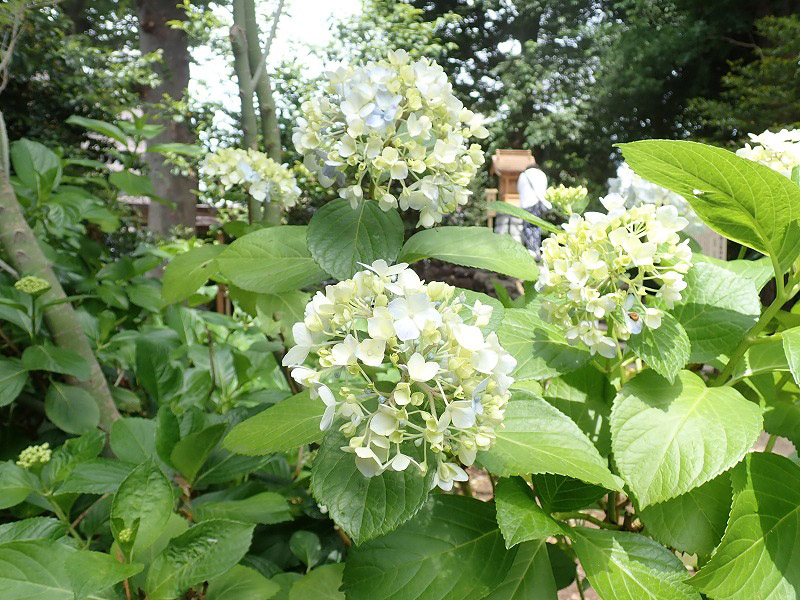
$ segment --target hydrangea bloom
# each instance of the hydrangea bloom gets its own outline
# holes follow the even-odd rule
[[[767,130],[760,134],[748,134],[753,146],[748,143],[735,153],[739,156],[763,164],[791,178],[792,170],[796,167],[800,167],[800,129],[788,130],[783,128],[780,132],[774,133]]]
[[[226,191],[235,186],[241,186],[245,192],[260,202],[275,202],[286,208],[294,206],[297,202],[300,195],[300,190],[292,173],[288,168],[267,157],[264,153],[251,149],[222,148],[206,156],[202,168],[206,177],[218,180]]]
[[[581,341],[589,347],[590,351],[610,358],[618,354],[618,342],[641,332],[644,327],[655,329],[661,325],[662,311],[648,304],[647,300],[654,295],[670,309],[681,297],[681,292],[686,286],[684,275],[691,266],[692,253],[686,240],[681,242],[677,232],[687,227],[687,220],[679,216],[675,205],[644,204],[626,210],[624,198],[616,194],[611,194],[600,200],[609,213],[587,212],[584,216],[574,215],[563,226],[563,232],[548,238],[542,244],[542,265],[536,289],[546,295],[542,305],[543,316],[552,322],[563,325],[568,342],[575,344]],[[598,327],[601,318],[607,323],[607,331]]]
[[[484,160],[480,145],[466,143],[469,137],[485,138],[488,134],[479,116],[464,107],[454,95],[450,84],[441,66],[427,59],[410,62],[407,51],[389,51],[388,59],[356,67],[342,67],[328,74],[328,83],[323,95],[304,102],[301,107],[303,113],[293,134],[293,141],[298,151],[305,156],[305,164],[325,187],[335,186],[340,196],[349,200],[354,207],[363,200],[377,200],[384,210],[397,207],[419,211],[419,226],[430,227],[442,220],[443,215],[466,203],[470,193],[466,187]]]
[[[296,344],[284,357],[283,364],[292,368],[292,376],[327,406],[320,425],[323,430],[343,420],[340,429],[350,441],[344,450],[353,454],[358,469],[368,478],[389,469],[400,472],[412,466],[423,473],[435,468],[434,484],[446,490],[467,476],[458,462],[471,466],[478,451],[490,448],[502,423],[516,361],[500,345],[495,333],[484,334],[481,328],[489,322],[492,308],[477,301],[470,306],[454,287],[440,282],[425,283],[405,264],[390,266],[380,259],[350,279],[327,287],[324,293],[318,292],[306,306],[304,321],[294,324],[293,333]],[[314,355],[311,367],[304,364],[312,351]]]
[[[562,183],[557,186],[548,187],[545,193],[545,200],[551,204],[559,213],[568,216],[576,212],[580,212],[586,207],[588,192],[587,188],[583,186],[566,187]]]
[[[610,194],[617,194],[625,198],[625,206],[629,208],[642,204],[653,204],[657,206],[671,205],[675,207],[679,216],[687,220],[686,232],[690,235],[696,235],[702,232],[705,226],[686,200],[681,196],[646,180],[635,173],[628,164],[623,162],[617,169],[617,176],[608,180]]]

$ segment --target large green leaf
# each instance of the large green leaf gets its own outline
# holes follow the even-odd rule
[[[91,594],[103,591],[122,581],[131,577],[142,571],[144,565],[133,563],[122,563],[116,558],[106,553],[83,550],[69,554],[64,562],[76,600],[86,598]]]
[[[733,503],[725,534],[710,561],[690,580],[698,589],[714,600],[753,600],[793,600],[800,597],[800,524],[800,467],[785,457],[766,453],[752,453],[732,473]]]
[[[796,327],[782,331],[782,336],[784,352],[789,369],[796,383],[800,384],[800,327]]]
[[[66,121],[66,123],[86,128],[118,141],[127,147],[128,143],[128,139],[121,129],[114,124],[99,120],[83,117],[76,115],[72,115]]]
[[[388,470],[374,477],[365,477],[357,470],[354,454],[342,452],[341,447],[347,445],[347,440],[340,432],[330,431],[325,437],[312,467],[311,489],[317,501],[326,506],[332,519],[358,544],[391,531],[414,515],[424,503],[431,485],[434,471],[431,467],[424,477],[412,466],[402,472]]]
[[[631,350],[654,370],[672,382],[677,374],[687,363],[690,357],[690,340],[680,323],[670,313],[663,313],[661,322],[661,326],[656,329],[645,327],[639,334],[631,336],[628,344]]]
[[[536,502],[533,492],[526,482],[520,477],[499,480],[495,488],[495,499],[497,514],[497,522],[505,540],[506,547],[510,548],[525,541],[546,539],[548,537],[563,534],[561,526],[541,509]]]
[[[262,492],[247,498],[238,500],[221,500],[194,504],[194,516],[197,521],[201,521],[213,519],[229,519],[247,523],[262,524],[272,524],[292,520],[292,513],[285,497],[275,492]]]
[[[172,346],[177,345],[178,341],[177,334],[171,330],[158,330],[139,334],[136,340],[136,351],[135,355],[137,380],[152,398],[159,404],[170,401],[175,394],[179,391],[183,382],[183,373],[170,363],[170,351]]]
[[[79,559],[91,563],[90,569],[97,571],[98,578],[91,572],[84,573],[87,586],[78,583],[83,594],[76,598],[92,600],[108,600],[109,595],[96,593],[114,584],[114,580],[103,588],[97,589],[97,585],[103,585],[114,578],[94,561],[96,553],[80,552],[60,542],[48,540],[14,542],[0,545],[0,598],[11,600],[76,600],[74,579],[75,574],[71,569],[74,554],[85,554]],[[126,573],[141,569],[141,565],[124,565],[118,563]],[[109,566],[103,558],[103,566]],[[92,589],[86,594],[86,587]],[[84,559],[86,554],[90,555],[88,559]]]
[[[258,455],[292,450],[301,445],[321,441],[326,433],[320,430],[320,423],[325,407],[320,399],[311,399],[307,389],[302,392],[286,399],[237,425],[224,439],[223,446],[229,450],[242,454]]]
[[[111,428],[109,439],[111,448],[115,455],[122,461],[137,464],[145,461],[155,453],[156,421],[137,417],[124,417],[115,421]]]
[[[0,509],[11,507],[23,502],[27,497],[35,488],[35,482],[29,472],[10,461],[0,463]]]
[[[75,438],[68,439],[63,445],[53,451],[50,461],[45,464],[41,472],[41,478],[44,486],[48,488],[61,481],[65,480],[78,465],[97,457],[103,449],[107,437],[102,431],[95,429]]]
[[[355,209],[351,208],[349,201],[345,199],[337,199],[327,203],[315,213],[309,223],[307,234],[308,248],[317,263],[330,275],[340,280],[349,278],[364,268],[358,263],[369,264],[381,258],[391,264],[395,261],[403,244],[404,228],[402,220],[396,210],[383,211],[376,202],[364,201]]]
[[[502,583],[497,586],[484,600],[557,600],[557,588],[549,558],[547,541],[543,539],[522,543],[519,547],[511,567]]]
[[[503,321],[497,332],[502,346],[517,360],[517,366],[512,375],[518,380],[551,378],[578,369],[590,359],[589,351],[568,344],[561,330],[540,318],[534,311],[526,309],[505,309]]]
[[[18,541],[51,540],[56,540],[63,537],[67,532],[67,525],[57,519],[49,517],[33,517],[0,525],[0,545],[11,542]]]
[[[757,320],[761,310],[761,303],[755,286],[751,281],[728,270],[709,263],[702,262],[695,265],[686,276],[687,287],[680,302],[671,311],[685,331],[691,344],[690,362],[707,362],[722,354],[730,354]]]
[[[413,235],[402,248],[398,261],[411,263],[427,258],[433,258],[459,265],[485,269],[524,280],[535,280],[538,276],[538,269],[534,259],[527,250],[510,236],[496,234],[486,227],[470,227],[446,226],[421,231]]]
[[[723,473],[710,481],[682,495],[662,503],[652,505],[639,511],[639,516],[645,526],[645,533],[662,543],[681,551],[707,557],[721,540],[724,531],[731,505],[731,491],[730,474]]]
[[[498,431],[495,445],[490,451],[479,453],[479,461],[493,473],[501,476],[522,475],[534,473],[555,473],[573,477],[611,489],[622,490],[622,481],[609,471],[607,463],[584,433],[566,416],[544,400],[525,390],[512,390],[512,397],[507,406],[504,421],[504,428]]]
[[[775,371],[790,371],[789,363],[786,355],[783,340],[776,337],[765,339],[756,345],[750,347],[742,358],[736,365],[733,370],[728,384],[731,385],[747,377]]]
[[[225,573],[214,579],[210,582],[205,596],[205,600],[270,600],[280,589],[279,585],[271,581],[254,569],[241,565],[236,565]]]
[[[122,482],[134,468],[133,464],[105,458],[96,458],[77,465],[67,477],[62,486],[58,489],[58,493],[114,494]]]
[[[467,598],[481,598],[500,585],[511,567],[516,551],[505,550],[502,536],[496,524],[493,506],[475,499],[451,495],[436,495],[431,497],[425,507],[412,520],[387,535],[350,549],[345,566],[344,587],[348,600],[463,600]]]
[[[605,375],[589,364],[572,372],[550,380],[542,395],[550,403],[573,420],[592,441],[604,457],[610,453],[610,433],[608,419],[610,412],[610,401],[616,393]]]
[[[18,359],[10,358],[0,358],[0,407],[9,404],[15,400],[24,387],[28,379],[28,371]]]
[[[173,506],[173,492],[171,484],[151,458],[137,467],[123,480],[113,498],[110,516],[111,530],[118,541],[121,530],[130,529],[135,536],[134,546],[136,550],[145,548],[156,540],[172,514]]]
[[[699,594],[685,582],[688,574],[682,563],[672,552],[646,537],[634,533],[583,528],[574,528],[571,535],[576,553],[590,582],[602,600],[700,600]]]
[[[62,175],[62,169],[59,157],[51,150],[41,143],[23,138],[12,143],[10,149],[10,159],[16,175],[24,185],[39,195],[46,193],[57,187]]]
[[[679,496],[710,480],[738,463],[755,442],[762,428],[761,409],[730,387],[708,388],[700,376],[684,370],[672,385],[652,371],[645,371],[626,384],[615,399],[611,417],[612,444],[617,468],[638,501],[640,508]]]
[[[684,197],[703,221],[712,229],[729,238],[770,256],[785,267],[793,260],[800,237],[796,221],[800,216],[800,188],[789,179],[766,166],[737,156],[729,151],[688,141],[649,140],[620,145],[626,161],[637,174]]]
[[[288,596],[289,600],[345,600],[345,594],[339,590],[341,586],[344,567],[343,563],[324,565],[314,569],[292,585]]]
[[[45,413],[50,421],[60,429],[68,433],[77,434],[83,434],[98,426],[100,419],[100,412],[97,404],[89,392],[82,388],[53,381],[50,386],[45,397]]]
[[[497,201],[486,204],[485,210],[492,210],[519,218],[539,227],[546,231],[557,234],[563,232],[559,227],[534,215],[521,207],[502,201]]]
[[[586,483],[574,478],[548,473],[542,473],[532,475],[534,489],[544,511],[548,513],[573,511],[587,507],[593,504],[607,493],[606,488]]]
[[[255,526],[227,520],[211,520],[197,524],[184,533],[170,540],[166,548],[154,559],[149,568],[146,584],[147,600],[176,600],[190,587],[220,576],[237,564],[244,556],[249,548]]]
[[[203,245],[187,252],[176,256],[166,265],[162,280],[162,295],[165,302],[170,303],[180,302],[188,298],[214,274],[217,268],[216,257],[225,250],[226,246],[222,245]]]
[[[306,243],[306,227],[298,226],[279,226],[259,230],[237,239],[217,257],[217,263],[222,274],[234,284],[245,290],[260,293],[279,293],[293,290],[320,282],[328,277],[312,258]]]
[[[170,455],[170,463],[185,476],[188,481],[192,482],[200,469],[212,451],[217,445],[224,434],[226,426],[223,422],[187,435],[179,440],[172,449]]]
[[[91,372],[89,364],[83,357],[72,351],[48,344],[30,346],[23,351],[22,360],[23,365],[27,370],[34,371],[38,370],[52,372],[71,376],[81,381],[89,379]]]

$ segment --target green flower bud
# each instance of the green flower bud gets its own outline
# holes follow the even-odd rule
[[[35,276],[25,276],[15,282],[14,286],[17,290],[32,296],[37,296],[49,290],[51,286],[46,280]]]

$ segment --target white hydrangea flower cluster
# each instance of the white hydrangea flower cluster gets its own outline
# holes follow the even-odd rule
[[[576,186],[568,187],[560,184],[557,186],[549,186],[545,192],[545,200],[551,204],[559,213],[568,216],[574,213],[579,213],[586,207],[588,194],[588,189],[583,186]]]
[[[681,291],[687,287],[683,277],[691,267],[692,253],[687,240],[681,242],[677,232],[687,227],[687,220],[679,215],[675,206],[647,204],[625,209],[625,198],[615,193],[600,199],[608,213],[587,212],[582,216],[574,215],[562,226],[564,231],[545,239],[542,245],[542,264],[536,290],[547,294],[542,304],[543,318],[564,327],[567,340],[574,345],[581,341],[594,353],[610,358],[618,354],[619,342],[641,332],[645,326],[655,330],[661,325],[662,311],[645,303],[653,294],[671,309],[681,298]],[[600,328],[600,319],[606,320],[607,329]]]
[[[430,227],[441,221],[444,215],[467,203],[470,193],[467,186],[485,159],[479,144],[466,144],[470,137],[485,138],[488,134],[480,116],[465,108],[452,92],[452,86],[441,66],[425,57],[412,63],[406,50],[389,51],[388,59],[356,67],[345,66],[327,74],[329,83],[322,96],[304,102],[301,107],[303,114],[294,130],[293,141],[305,164],[325,187],[336,186],[340,197],[348,199],[353,207],[366,200],[377,200],[384,211],[396,207],[419,211],[419,226]]]
[[[800,129],[789,130],[784,129],[776,133],[767,130],[760,134],[749,133],[749,137],[754,146],[746,143],[744,148],[737,150],[736,155],[763,164],[781,173],[787,177],[791,177],[792,171],[795,167],[800,167]]]
[[[300,190],[293,174],[286,166],[278,163],[263,153],[252,149],[222,148],[205,156],[202,167],[203,173],[208,178],[218,180],[226,191],[235,186],[241,186],[244,191],[259,202],[274,202],[285,208],[295,206],[300,195]]]
[[[608,179],[609,189],[609,194],[617,194],[625,198],[625,206],[629,208],[643,204],[652,204],[656,206],[673,205],[677,210],[678,215],[687,220],[686,232],[693,237],[704,230],[705,226],[687,201],[680,195],[646,180],[635,173],[628,164],[623,162],[617,169],[616,178]]]
[[[367,478],[389,470],[402,471],[412,465],[422,473],[435,468],[434,484],[445,490],[468,477],[458,461],[468,466],[473,464],[478,450],[489,450],[502,423],[516,361],[501,347],[494,331],[485,335],[481,328],[488,324],[493,308],[478,301],[468,305],[464,294],[441,282],[424,283],[405,263],[392,266],[380,259],[355,276],[318,292],[306,306],[304,321],[294,324],[293,333],[296,344],[284,357],[283,364],[292,368],[291,377],[311,390],[312,397],[320,398],[326,407],[320,429],[329,429],[337,418],[344,421],[340,429],[350,442],[343,450],[354,454],[357,467]],[[303,365],[312,351],[314,367]]]

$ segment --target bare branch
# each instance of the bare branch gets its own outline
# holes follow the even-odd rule
[[[270,52],[272,43],[276,35],[278,24],[284,8],[284,0],[279,0],[278,5],[274,14],[272,21],[271,29],[262,53],[261,59],[253,74],[253,87],[256,87],[263,71],[266,69],[266,61]]]

